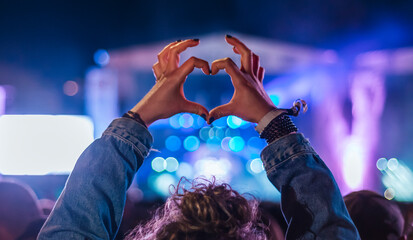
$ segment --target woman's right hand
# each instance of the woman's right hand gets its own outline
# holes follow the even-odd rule
[[[260,66],[259,57],[248,48],[241,41],[234,37],[226,35],[226,40],[233,48],[234,52],[241,55],[241,66],[240,68],[229,58],[220,59],[213,62],[211,65],[212,76],[216,74],[223,69],[230,75],[234,88],[234,93],[232,98],[229,103],[216,107],[209,112],[209,116],[208,123],[210,124],[215,120],[228,115],[234,115],[251,122],[258,123],[266,114],[272,110],[277,109],[264,89],[263,84],[264,72],[264,68]]]

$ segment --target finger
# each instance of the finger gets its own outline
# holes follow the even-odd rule
[[[241,69],[242,67],[244,71],[248,73],[252,73],[252,67],[251,69],[252,61],[252,53],[251,51],[246,45],[236,38],[229,35],[226,35],[226,41],[231,45],[235,47],[234,53],[236,51],[238,51],[241,56]]]
[[[264,75],[265,73],[265,69],[262,67],[260,67],[258,71],[258,78],[260,82],[263,82]]]
[[[240,54],[240,53],[234,45],[233,49],[234,53],[239,54]]]
[[[158,61],[160,65],[160,69],[164,71],[167,65],[169,52],[170,52],[170,48],[175,45],[182,41],[180,40],[176,40],[178,41],[169,44],[165,47],[164,48],[158,55]]]
[[[181,79],[185,79],[185,77],[191,73],[194,69],[195,68],[199,68],[207,75],[211,74],[210,73],[210,70],[208,62],[205,62],[207,61],[195,57],[191,57],[180,66],[178,70]]]
[[[186,40],[179,43],[171,47],[170,50],[169,54],[168,63],[166,69],[167,72],[170,72],[178,68],[179,62],[179,54],[184,51],[189,47],[193,47],[198,45],[199,43],[199,39],[189,39],[191,40]]]
[[[152,68],[156,79],[159,79],[162,73],[161,68],[159,62],[158,62],[154,64]]]
[[[198,115],[207,120],[209,116],[209,113],[207,109],[203,106],[197,103],[191,101],[185,100],[184,105],[182,109],[182,113],[183,112],[193,113]]]
[[[259,58],[259,56],[253,53],[252,54],[253,60],[252,69],[254,76],[258,76],[258,72],[260,67]]]
[[[242,79],[242,75],[239,69],[236,64],[235,64],[231,58],[226,58],[222,59],[216,60],[211,64],[211,74],[214,75],[218,73],[219,71],[220,70],[225,69],[226,72],[230,75],[233,82],[235,85],[235,83],[239,83],[240,79]]]
[[[209,112],[208,124],[213,124],[211,123],[218,119],[229,115],[233,115],[232,110],[232,104],[228,103],[217,107],[213,109]]]

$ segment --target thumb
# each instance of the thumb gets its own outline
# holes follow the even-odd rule
[[[222,105],[215,108],[210,111],[208,120],[208,124],[212,124],[212,122],[220,118],[233,114],[232,105],[229,103]]]
[[[198,115],[202,117],[203,119],[207,120],[209,115],[209,113],[207,109],[203,106],[197,103],[190,101],[186,100],[184,105],[183,112],[193,113]]]

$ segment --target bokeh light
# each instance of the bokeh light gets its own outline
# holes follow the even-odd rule
[[[238,136],[240,135],[240,131],[237,129],[227,128],[225,131],[225,136],[228,137],[233,137]]]
[[[110,59],[110,55],[109,54],[106,50],[102,49],[98,49],[94,54],[94,60],[97,65],[101,66],[105,66],[109,63]]]
[[[223,127],[215,127],[215,126],[211,128],[210,129],[208,133],[208,135],[209,139],[213,139],[216,138],[220,140],[224,138],[225,136],[225,132]]]
[[[384,193],[384,197],[389,200],[393,200],[391,199],[395,198],[396,193],[395,193],[394,189],[391,188],[387,188]]]
[[[178,167],[177,172],[176,172],[178,177],[182,177],[193,178],[194,174],[194,172],[193,168],[191,164],[185,162],[181,162]]]
[[[254,153],[259,153],[266,145],[266,141],[258,137],[251,137],[247,142],[247,144],[248,150]]]
[[[215,120],[212,124],[213,126],[220,127],[226,127],[227,125],[227,117],[222,117],[222,118]]]
[[[396,170],[399,164],[398,160],[395,158],[391,158],[387,163],[387,168],[392,171]]]
[[[248,166],[251,173],[252,172],[254,174],[258,174],[264,171],[264,166],[262,160],[260,158],[256,158],[250,161]]]
[[[181,147],[181,143],[182,145],[180,138],[176,136],[173,135],[168,137],[167,138],[165,141],[165,147],[170,151],[178,151]]]
[[[160,157],[157,157],[152,160],[151,165],[152,169],[157,172],[161,172],[165,170],[166,168],[166,162],[164,158]]]
[[[229,148],[229,143],[231,139],[231,137],[226,137],[222,139],[221,144],[221,148],[226,151],[228,152],[232,150]]]
[[[196,176],[203,176],[207,178],[214,176],[218,179],[223,179],[228,180],[231,178],[230,174],[232,165],[230,161],[226,158],[222,158],[218,159],[213,157],[208,157],[199,160],[195,162],[194,167],[196,172]]]
[[[229,148],[233,151],[235,152],[239,152],[243,150],[244,149],[245,143],[242,137],[237,136],[232,138],[231,139],[229,142]]]
[[[409,202],[413,201],[413,188],[409,187],[413,181],[413,173],[411,169],[401,161],[397,160],[389,160],[390,164],[388,164],[386,169],[382,172],[383,176],[382,177],[382,182],[385,187],[393,190],[395,194],[395,199],[398,201],[409,201]]]
[[[151,181],[150,182],[152,186],[153,190],[162,196],[166,197],[169,196],[170,192],[169,193],[170,186],[176,183],[176,180],[174,176],[168,173],[164,173],[160,175],[155,177],[155,180]]]
[[[179,122],[180,114],[177,114],[169,118],[169,124],[172,128],[177,129],[179,129],[181,126]]]
[[[194,118],[188,113],[186,113],[182,114],[179,118],[179,125],[184,128],[189,128],[193,126],[194,122]]]
[[[204,140],[202,141],[207,141],[209,138],[209,132],[211,128],[212,127],[207,126],[209,127],[204,127],[199,130],[199,135],[200,139]]]
[[[212,138],[211,140],[211,138],[207,140],[206,145],[208,149],[209,150],[213,152],[215,152],[219,150],[220,150],[221,146],[221,140],[220,140],[217,138]]]
[[[73,96],[77,94],[79,90],[79,88],[78,84],[74,81],[66,81],[63,86],[63,91],[65,95],[69,96]]]
[[[232,128],[233,129],[239,128],[242,125],[243,121],[241,118],[231,115],[227,117],[227,123],[228,127]]]
[[[191,152],[195,151],[199,148],[200,144],[200,140],[195,136],[188,136],[184,141],[184,147],[187,151],[191,151]]]
[[[381,158],[379,159],[378,159],[376,163],[376,167],[381,171],[384,171],[387,167],[387,159],[385,158]]]
[[[173,172],[177,171],[178,167],[179,167],[179,163],[177,159],[173,157],[169,157],[165,159],[166,165],[166,166],[165,170],[169,172]]]
[[[194,120],[192,128],[193,127],[194,129],[198,129],[202,127],[206,124],[206,122],[203,118],[198,115],[194,114],[192,114]]]

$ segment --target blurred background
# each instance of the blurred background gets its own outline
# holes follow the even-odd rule
[[[288,108],[297,99],[305,99],[309,105],[309,111],[294,119],[301,132],[309,139],[333,173],[343,194],[356,190],[369,189],[378,192],[387,198],[402,201],[413,201],[413,123],[413,1],[353,0],[322,1],[318,0],[276,1],[216,0],[206,1],[5,1],[0,2],[0,173],[3,178],[15,178],[31,186],[39,198],[56,199],[62,190],[67,177],[80,154],[95,138],[99,137],[110,121],[134,106],[155,83],[151,68],[156,61],[156,54],[168,43],[179,39],[200,38],[200,46],[187,51],[182,55],[181,63],[193,55],[211,62],[217,58],[230,57],[239,64],[239,59],[224,40],[225,34],[230,34],[243,40],[261,59],[262,66],[266,69],[265,87],[276,106]],[[155,140],[155,149],[145,161],[133,183],[134,197],[151,200],[168,196],[169,184],[175,184],[181,176],[194,177],[215,175],[241,192],[249,192],[264,200],[279,201],[280,194],[268,181],[260,159],[260,150],[267,145],[254,130],[254,125],[233,116],[219,119],[210,127],[198,116],[184,113],[155,123],[150,128]],[[189,76],[185,86],[185,93],[188,99],[199,102],[209,109],[229,101],[234,91],[229,77],[223,72],[215,76],[206,76],[198,69]]]

